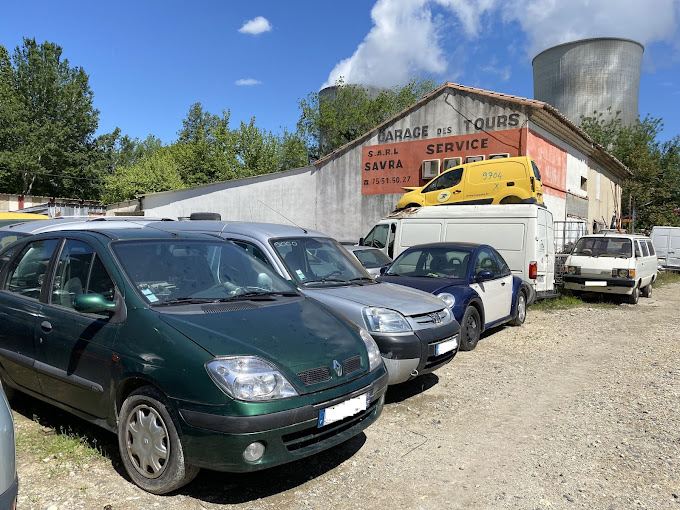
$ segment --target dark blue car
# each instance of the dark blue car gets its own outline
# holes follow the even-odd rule
[[[460,325],[460,350],[474,350],[483,330],[508,322],[512,325],[522,325],[526,317],[527,298],[530,294],[530,288],[521,278],[514,276],[502,256],[491,246],[482,244],[445,242],[414,246],[401,253],[378,280],[407,286],[433,293],[449,306]]]

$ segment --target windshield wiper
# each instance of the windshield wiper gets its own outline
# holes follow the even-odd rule
[[[157,303],[151,303],[152,306],[177,305],[180,304],[198,304],[211,303],[216,301],[215,298],[208,298],[186,297],[177,298]]]
[[[228,297],[216,299],[215,302],[221,302],[239,300],[244,299],[249,300],[253,299],[272,300],[275,298],[272,296],[278,296],[291,297],[298,296],[298,293],[291,291],[272,292],[268,291],[252,291]]]
[[[303,282],[304,284],[315,283],[324,283],[328,282],[339,283],[348,283],[348,281],[340,279],[334,278],[320,278],[322,279],[310,280]]]
[[[369,277],[356,277],[358,278],[353,278],[348,281],[354,283],[361,285],[360,281],[361,282],[374,282],[374,279]]]

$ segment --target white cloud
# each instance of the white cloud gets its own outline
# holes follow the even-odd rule
[[[259,16],[255,18],[246,22],[238,31],[241,33],[256,35],[266,32],[271,31],[272,27],[269,21],[265,17]]]
[[[262,82],[258,80],[250,78],[245,78],[247,79],[240,79],[235,82],[235,85],[240,86],[251,86],[258,85],[262,84]]]
[[[373,26],[352,55],[336,64],[323,86],[333,85],[341,76],[345,82],[387,87],[405,83],[414,76],[433,75],[454,81],[462,72],[466,57],[465,48],[472,41],[484,42],[485,36],[492,35],[487,30],[508,30],[506,37],[512,45],[522,40],[527,57],[532,57],[541,51],[558,44],[584,38],[603,37],[618,37],[640,41],[643,45],[659,41],[669,42],[680,54],[680,40],[678,28],[680,21],[680,2],[676,0],[647,0],[644,4],[637,0],[503,0],[377,0],[371,12]],[[526,37],[512,34],[510,24],[520,26]],[[502,80],[509,76],[507,72],[500,73]]]

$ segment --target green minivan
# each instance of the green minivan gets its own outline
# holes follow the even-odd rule
[[[337,444],[363,431],[381,414],[388,377],[378,348],[369,333],[302,294],[268,267],[237,246],[203,234],[178,234],[149,229],[106,229],[104,224],[101,230],[51,232],[22,238],[0,251],[0,376],[4,384],[59,407],[117,433],[121,458],[131,479],[144,490],[158,494],[168,493],[191,481],[201,468],[232,472],[254,471],[300,459]]]

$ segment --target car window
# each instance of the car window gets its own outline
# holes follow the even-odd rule
[[[480,251],[475,259],[474,266],[474,274],[477,274],[481,271],[492,271],[495,275],[499,275],[501,271],[495,256],[490,250],[485,248]]]
[[[463,171],[462,166],[445,172],[429,184],[423,191],[424,193],[446,189],[457,185],[461,182]]]
[[[16,252],[16,248],[10,248],[12,249],[5,250],[0,257],[0,274]]]
[[[364,240],[363,245],[377,248],[382,249],[386,247],[389,226],[386,224],[379,224],[374,227],[369,233]]]
[[[468,262],[470,258],[469,251],[453,247],[430,247],[426,248],[413,248],[399,256],[386,274],[392,275],[445,278],[463,278],[467,277]]]
[[[511,270],[502,256],[499,252],[492,248],[491,252],[495,258],[497,262],[499,270],[498,274],[501,276],[506,276],[511,274]]]
[[[0,232],[0,249],[1,249],[15,241],[21,238],[28,236],[28,234],[12,231],[4,232]]]
[[[535,176],[537,180],[541,181],[541,175],[539,170],[535,162],[533,160],[532,162],[532,166],[534,173]]]
[[[652,242],[650,241],[646,241],[650,255],[654,256],[656,253]]]
[[[26,245],[19,256],[12,263],[8,271],[7,277],[4,285],[4,289],[32,299],[39,299],[49,261],[58,243],[57,239],[49,239],[31,242]]]
[[[641,241],[640,244],[642,250],[643,256],[645,256],[646,257],[650,255],[648,246],[647,242],[643,241]]]
[[[631,258],[633,251],[633,244],[635,244],[635,249],[638,250],[637,243],[632,243],[630,239],[617,237],[582,237],[577,242],[572,252],[573,255],[577,255],[597,257],[610,257]]]
[[[634,242],[635,252],[635,256],[637,257],[641,257],[641,251],[640,246],[638,241],[636,241]]]
[[[369,268],[376,268],[384,266],[390,263],[391,261],[383,252],[377,249],[367,249],[363,250],[354,250],[353,253],[357,257],[364,267]]]
[[[271,263],[263,251],[258,247],[251,243],[245,241],[239,240],[231,240],[233,243],[243,249],[256,258],[267,265],[273,267]]]

